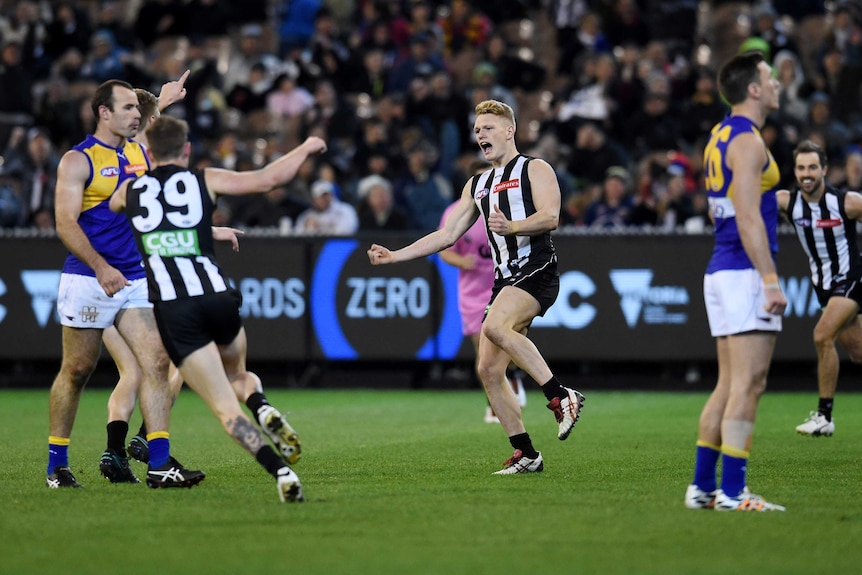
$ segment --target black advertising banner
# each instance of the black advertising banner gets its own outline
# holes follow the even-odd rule
[[[389,266],[370,266],[365,252],[372,241],[361,238],[242,237],[240,253],[234,253],[223,243],[218,246],[218,259],[244,297],[241,312],[249,337],[249,359],[273,361],[337,360],[393,360],[397,361],[469,359],[473,350],[462,336],[457,304],[457,271],[435,257]],[[560,295],[555,305],[532,325],[529,334],[550,362],[606,361],[686,361],[715,360],[715,344],[709,333],[702,297],[702,276],[713,245],[710,235],[592,235],[554,235],[560,262]],[[58,239],[9,237],[0,240],[0,360],[60,360],[61,335],[56,313],[57,284],[66,251]],[[811,333],[820,311],[808,277],[806,259],[793,235],[780,236],[779,277],[789,303],[774,357],[778,360],[816,360]],[[399,248],[416,238],[398,235],[386,238],[385,245]]]

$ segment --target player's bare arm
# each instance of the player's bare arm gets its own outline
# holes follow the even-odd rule
[[[68,250],[93,270],[100,284],[107,295],[111,296],[130,283],[117,269],[113,267],[95,250],[78,222],[81,211],[84,190],[90,169],[89,162],[84,154],[76,151],[68,151],[63,157],[58,165],[55,206],[56,231]]]
[[[767,160],[767,156],[762,140],[753,133],[738,135],[728,146],[727,163],[733,171],[733,184],[734,192],[732,200],[736,213],[736,221],[741,241],[748,257],[764,281],[766,304],[763,308],[769,313],[782,314],[787,304],[786,300],[779,286],[777,272],[770,250],[765,226],[760,211],[761,191],[760,187],[761,171]]]
[[[846,192],[845,203],[845,210],[849,218],[859,221],[862,221],[862,194],[854,191]]]
[[[184,99],[187,92],[185,87],[185,83],[190,74],[190,70],[186,70],[178,80],[168,82],[162,85],[158,98],[159,111],[163,111],[171,105]]]
[[[790,190],[779,190],[776,194],[777,201],[779,210],[784,216],[788,216],[787,210],[788,210],[790,198]]]
[[[527,174],[530,180],[533,198],[536,212],[524,220],[514,221],[507,220],[501,211],[495,205],[495,210],[489,215],[488,226],[491,231],[500,235],[521,235],[528,236],[541,234],[554,230],[558,227],[561,202],[561,194],[556,174],[547,162],[537,159],[529,163]]]
[[[325,152],[327,148],[325,141],[320,138],[312,136],[285,155],[261,169],[241,172],[216,168],[206,168],[204,172],[206,184],[212,194],[225,195],[239,195],[264,192],[272,189],[292,179],[296,174],[299,168],[308,157]]]
[[[430,233],[411,244],[394,252],[380,245],[373,244],[367,252],[372,265],[388,264],[412,260],[440,252],[452,246],[473,224],[479,216],[479,211],[472,198],[470,191],[470,179],[463,187],[460,200],[450,213],[443,227]]]

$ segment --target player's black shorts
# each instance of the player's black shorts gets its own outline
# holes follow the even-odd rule
[[[493,287],[489,306],[495,299],[503,287],[510,286],[518,287],[531,295],[540,305],[539,316],[543,316],[555,301],[559,293],[560,283],[556,256],[549,261],[534,263],[528,263],[517,276],[496,280]]]
[[[169,356],[175,365],[179,366],[186,356],[214,341],[217,345],[225,345],[231,343],[239,332],[242,326],[239,310],[242,299],[236,290],[231,289],[225,292],[154,303],[154,312],[162,339]]]
[[[828,302],[831,297],[841,297],[850,299],[856,302],[860,307],[860,313],[862,313],[862,280],[858,279],[846,279],[834,285],[831,290],[823,290],[818,286],[814,286],[815,292],[822,309],[825,308]]]

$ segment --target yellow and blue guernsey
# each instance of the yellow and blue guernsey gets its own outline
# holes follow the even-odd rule
[[[145,269],[130,224],[124,214],[112,212],[109,208],[109,201],[112,194],[124,181],[144,174],[149,168],[149,160],[143,146],[128,138],[120,148],[114,148],[90,135],[73,149],[82,153],[89,159],[90,175],[84,189],[81,212],[78,222],[95,250],[110,264],[131,280],[145,277]],[[70,252],[63,268],[64,273],[95,276],[95,271]]]
[[[714,127],[704,151],[704,170],[710,210],[714,220],[715,246],[706,273],[711,273],[720,270],[752,269],[753,265],[745,250],[739,235],[733,198],[735,192],[732,172],[726,164],[727,148],[734,137],[746,133],[754,133],[761,139],[760,131],[753,121],[743,116],[730,116]],[[777,232],[779,215],[776,194],[780,178],[779,168],[771,153],[766,148],[767,160],[762,169],[760,188],[761,192],[760,210],[766,229],[770,250],[774,259],[778,249]]]

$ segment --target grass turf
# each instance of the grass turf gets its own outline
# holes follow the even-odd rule
[[[539,392],[531,392],[524,420],[546,463],[542,474],[501,477],[491,475],[512,452],[500,427],[483,423],[484,400],[478,391],[269,391],[272,403],[286,410],[303,441],[303,458],[296,467],[305,487],[306,504],[279,504],[273,480],[227,436],[197,396],[185,390],[174,408],[171,431],[174,454],[188,466],[204,468],[208,478],[193,490],[151,490],[142,485],[111,485],[98,474],[98,459],[103,449],[107,390],[93,389],[83,395],[70,451],[71,466],[85,490],[46,490],[47,391],[0,391],[0,574],[173,573],[419,574],[542,573],[652,574],[803,573],[815,570],[837,575],[859,572],[862,555],[862,481],[862,395],[842,394],[837,399],[837,436],[818,440],[797,436],[793,429],[816,403],[816,393],[767,393],[761,403],[749,476],[752,490],[788,507],[787,513],[731,514],[684,509],[681,498],[691,478],[698,415],[707,395],[700,393],[589,392],[580,424],[566,442],[556,440],[556,425]],[[133,461],[133,468],[143,478],[145,467]]]

